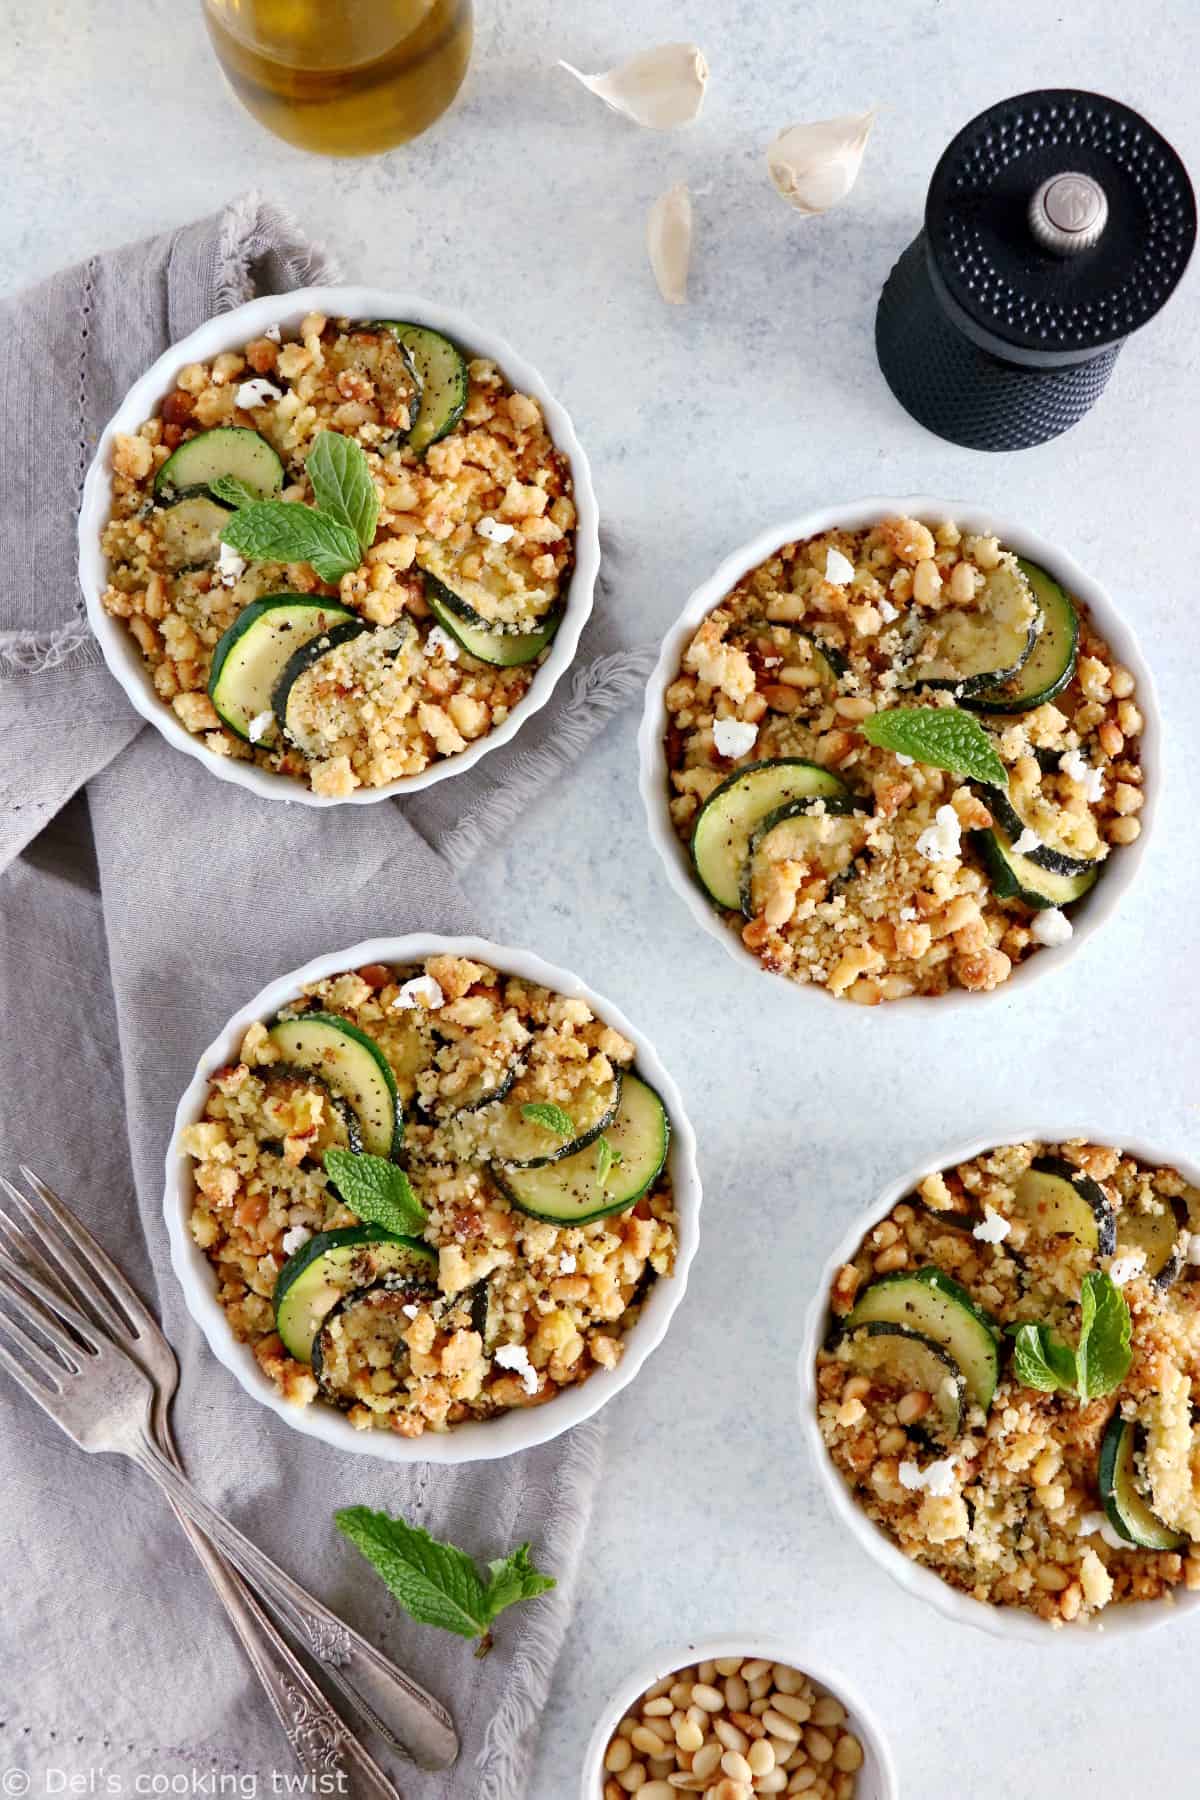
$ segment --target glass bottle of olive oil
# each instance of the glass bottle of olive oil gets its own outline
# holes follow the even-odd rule
[[[338,157],[380,153],[425,131],[449,106],[466,74],[473,38],[473,0],[205,0],[205,19],[220,62],[242,104],[269,130],[303,148]]]

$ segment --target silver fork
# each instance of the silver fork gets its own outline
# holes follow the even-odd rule
[[[158,1483],[172,1503],[220,1548],[322,1662],[330,1677],[385,1740],[426,1768],[444,1768],[454,1761],[459,1747],[449,1716],[431,1697],[288,1576],[211,1506],[156,1444],[151,1431],[160,1404],[145,1365],[145,1345],[161,1341],[152,1354],[169,1357],[172,1389],[177,1377],[173,1354],[155,1323],[101,1249],[46,1185],[23,1169],[51,1218],[44,1217],[6,1180],[3,1189],[19,1209],[26,1226],[1,1213],[6,1244],[20,1254],[20,1263],[0,1248],[0,1294],[7,1303],[0,1324],[20,1349],[22,1361],[0,1342],[0,1364],[84,1451],[126,1454]],[[299,1680],[296,1700],[284,1689],[285,1701],[299,1716],[299,1732],[310,1753],[326,1756],[330,1716],[344,1749],[352,1744],[359,1780],[381,1779],[385,1795],[395,1791],[345,1729],[285,1646]],[[101,1321],[85,1315],[43,1253],[48,1248],[95,1308]],[[121,1302],[133,1298],[132,1318],[121,1321]],[[295,1729],[282,1721],[295,1744]]]

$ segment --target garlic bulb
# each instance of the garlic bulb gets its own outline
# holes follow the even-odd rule
[[[850,115],[810,124],[799,124],[781,133],[767,151],[768,169],[777,192],[798,211],[809,216],[826,212],[846,198],[857,180],[865,148],[876,116],[873,108],[860,115]]]
[[[695,44],[671,43],[639,54],[608,73],[588,76],[564,61],[559,64],[612,109],[648,128],[663,130],[686,124],[699,116],[710,72],[705,57]]]
[[[647,227],[647,248],[652,269],[663,300],[675,305],[685,303],[692,242],[692,208],[690,194],[686,183],[678,183],[657,199],[649,212]]]

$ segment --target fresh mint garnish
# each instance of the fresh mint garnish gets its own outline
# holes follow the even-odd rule
[[[333,583],[358,567],[361,555],[358,536],[345,522],[301,503],[272,500],[249,503],[232,514],[221,539],[243,557],[287,563],[304,562],[310,564],[322,581]]]
[[[258,503],[264,497],[235,476],[224,474],[216,477],[208,484],[210,494],[215,498],[236,508]]]
[[[354,532],[362,551],[368,550],[374,541],[379,509],[379,501],[365,455],[358,443],[341,433],[325,430],[317,434],[306,464],[317,506],[323,514],[339,520]]]
[[[557,1104],[536,1102],[522,1105],[521,1112],[522,1118],[551,1132],[562,1139],[570,1139],[577,1134],[572,1116]]]
[[[601,1135],[597,1142],[596,1171],[598,1189],[603,1190],[614,1167],[618,1166],[622,1160],[621,1153],[613,1148],[607,1136]]]
[[[333,1517],[338,1530],[356,1547],[378,1573],[395,1599],[415,1620],[480,1642],[477,1654],[483,1656],[492,1645],[491,1624],[511,1605],[554,1589],[555,1580],[535,1570],[527,1542],[505,1558],[489,1562],[486,1580],[470,1557],[456,1546],[436,1540],[426,1530],[385,1514],[358,1506],[340,1509]]]
[[[387,1158],[332,1147],[324,1153],[324,1166],[345,1205],[361,1219],[399,1235],[419,1235],[429,1217],[418,1200],[404,1171]]]
[[[1013,1370],[1021,1384],[1045,1392],[1061,1391],[1072,1392],[1085,1401],[1109,1394],[1124,1380],[1132,1361],[1131,1338],[1132,1325],[1128,1305],[1121,1291],[1106,1273],[1092,1271],[1085,1275],[1082,1286],[1079,1348],[1073,1349],[1047,1324],[1025,1324],[1011,1329],[1014,1336]]]
[[[859,728],[870,743],[993,786],[1006,787],[1008,776],[987,732],[971,714],[957,707],[892,708],[869,716]]]

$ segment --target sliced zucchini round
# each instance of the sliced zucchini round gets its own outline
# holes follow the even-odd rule
[[[502,1192],[524,1213],[559,1225],[579,1225],[632,1206],[653,1186],[666,1162],[671,1128],[666,1110],[657,1093],[640,1077],[627,1072],[622,1080],[621,1099],[615,1118],[602,1137],[566,1158],[531,1168],[515,1168],[493,1163],[491,1172]],[[614,1159],[605,1177],[600,1144],[606,1143]]]
[[[497,1304],[491,1281],[485,1277],[470,1290],[470,1310],[471,1328],[479,1333],[485,1353],[489,1355],[500,1341],[504,1324],[502,1312]]]
[[[909,1326],[882,1320],[855,1325],[852,1315],[834,1350],[837,1359],[874,1383],[884,1383],[901,1395],[914,1391],[928,1393],[934,1408],[922,1421],[922,1429],[948,1447],[962,1435],[968,1388],[962,1371],[943,1345]]]
[[[986,576],[983,588],[970,607],[948,608],[932,615],[905,685],[953,690],[961,697],[994,687],[1016,676],[1030,657],[1039,635],[1043,615],[1028,579],[1013,563],[1003,562]]]
[[[408,352],[421,384],[421,401],[417,422],[408,435],[408,447],[419,454],[445,436],[460,422],[466,407],[469,385],[467,363],[457,347],[446,337],[430,328],[407,322],[381,321],[381,326],[392,333]]]
[[[298,649],[338,627],[354,622],[358,629],[365,629],[350,611],[332,600],[287,593],[263,597],[247,606],[216,643],[207,692],[222,720],[239,738],[249,741],[250,722],[273,710],[273,696],[284,671]]]
[[[560,1163],[585,1150],[615,1122],[619,1110],[624,1077],[615,1069],[610,1080],[580,1088],[568,1109],[574,1130],[570,1137],[561,1137],[550,1127],[524,1115],[525,1102],[507,1098],[455,1115],[455,1134],[464,1155],[475,1161],[502,1163],[515,1169],[533,1169]]]
[[[1182,1222],[1169,1202],[1164,1200],[1161,1212],[1136,1212],[1125,1206],[1116,1217],[1117,1254],[1129,1250],[1142,1250],[1145,1256],[1144,1274],[1161,1294],[1170,1288],[1178,1278],[1184,1266],[1182,1235],[1186,1225],[1186,1214]]]
[[[222,536],[232,515],[230,510],[204,494],[194,494],[166,506],[159,514],[159,541],[169,568],[176,571],[212,566],[218,559]]]
[[[519,666],[535,660],[554,638],[561,623],[563,608],[556,608],[539,628],[531,632],[515,633],[475,627],[445,602],[441,583],[425,572],[425,597],[435,621],[455,639],[469,655],[490,666],[507,667]]]
[[[318,1089],[336,1123],[331,1131],[322,1131],[309,1147],[307,1154],[311,1160],[320,1161],[326,1148],[341,1147],[355,1154],[362,1153],[364,1146],[361,1123],[348,1100],[313,1070],[282,1062],[261,1067],[257,1072],[268,1096],[279,1094],[282,1098],[301,1088]]]
[[[475,1113],[505,1100],[513,1087],[521,1068],[519,1063],[513,1062],[504,1069],[498,1078],[491,1072],[481,1072],[475,1076],[451,1099],[434,1108],[444,1116],[458,1116]]]
[[[1019,1178],[1014,1189],[1014,1207],[1046,1236],[1070,1236],[1082,1248],[1097,1256],[1110,1256],[1116,1251],[1116,1218],[1112,1207],[1102,1188],[1081,1170],[1061,1159],[1045,1158],[1034,1162]]]
[[[988,869],[994,892],[999,899],[1016,899],[1036,910],[1065,907],[1081,899],[1099,880],[1103,864],[1094,861],[1085,873],[1063,874],[1038,865],[1030,857],[1014,851],[1012,838],[998,825],[972,835]]]
[[[757,649],[761,655],[778,657],[786,665],[788,639],[801,639],[809,648],[809,653],[823,689],[836,688],[839,680],[850,672],[850,663],[843,653],[810,631],[788,621],[775,621],[764,618],[744,621],[731,635],[731,641],[743,648]]]
[[[404,1335],[412,1328],[412,1308],[437,1297],[436,1283],[400,1274],[389,1274],[371,1285],[349,1289],[326,1313],[312,1341],[311,1366],[323,1397],[342,1409],[365,1404],[370,1410],[388,1411],[394,1403],[395,1391],[410,1367],[410,1351]]]
[[[1098,876],[1099,868],[1107,853],[1104,849],[1099,856],[1081,857],[1062,844],[1043,839],[1037,848],[1020,854],[1033,867],[1064,876]],[[1010,841],[1018,841],[1027,824],[1002,788],[980,783],[979,787],[986,804]]]
[[[401,1280],[413,1279],[427,1285],[436,1282],[437,1252],[420,1240],[390,1234],[366,1225],[319,1233],[292,1256],[278,1275],[273,1300],[277,1330],[289,1354],[301,1363],[311,1361],[314,1339],[327,1313],[347,1292],[369,1286],[386,1278]]]
[[[1029,583],[1042,612],[1042,628],[1029,656],[1015,675],[996,686],[986,686],[964,697],[964,705],[977,710],[1008,714],[1026,712],[1054,698],[1070,683],[1076,668],[1079,628],[1075,609],[1067,593],[1045,570],[1025,559],[1018,559],[1020,569]]]
[[[902,1272],[879,1279],[868,1287],[848,1317],[847,1330],[861,1324],[882,1323],[903,1326],[924,1336],[944,1350],[962,1372],[968,1397],[985,1410],[990,1405],[999,1377],[999,1327],[959,1284],[936,1268],[928,1267],[914,1273]]]
[[[162,465],[155,476],[154,493],[160,499],[202,490],[220,476],[234,477],[262,499],[273,497],[282,489],[284,478],[282,462],[273,447],[256,430],[239,427],[219,427],[198,434],[184,441]]]
[[[717,906],[739,912],[742,903],[741,884],[752,835],[771,813],[794,801],[822,798],[851,799],[850,791],[839,777],[814,762],[798,759],[778,759],[751,764],[733,773],[713,791],[699,813],[692,837],[692,858],[701,883]]]
[[[510,552],[501,547],[498,556],[489,544],[478,575],[466,576],[459,565],[464,553],[431,539],[423,543],[416,560],[429,588],[431,577],[441,604],[469,629],[483,633],[528,636],[537,634],[547,622],[547,615],[557,607],[557,585],[553,581],[515,589],[509,584],[507,558]]]
[[[300,708],[307,686],[305,679],[318,663],[331,652],[361,636],[370,629],[365,621],[352,615],[345,620],[314,636],[294,650],[280,671],[272,692],[271,703],[277,724],[288,742],[303,753],[317,757],[323,753],[325,745],[309,736],[300,721]]]
[[[744,916],[750,920],[763,910],[766,885],[772,866],[783,860],[800,860],[832,882],[847,872],[862,847],[867,816],[857,810],[855,800],[825,797],[792,801],[772,811],[751,834],[741,878],[741,903]]]
[[[303,1070],[312,1070],[349,1103],[360,1121],[364,1146],[369,1153],[389,1158],[398,1151],[403,1135],[403,1119],[392,1069],[382,1051],[370,1036],[339,1015],[312,1011],[293,1018],[279,1018],[271,1025],[269,1034],[285,1061]]]
[[[1139,1447],[1139,1428],[1135,1421],[1123,1419],[1119,1407],[1112,1415],[1102,1441],[1098,1469],[1098,1484],[1105,1513],[1116,1532],[1132,1545],[1148,1549],[1164,1551],[1181,1549],[1189,1543],[1187,1536],[1169,1528],[1156,1516],[1136,1484],[1136,1452]]]
[[[373,447],[381,453],[409,440],[420,420],[423,403],[421,377],[408,347],[391,330],[383,326],[356,325],[324,345],[325,375],[334,382],[341,373],[366,376],[375,389],[374,403],[383,416],[388,434]]]

